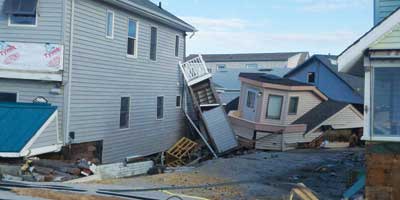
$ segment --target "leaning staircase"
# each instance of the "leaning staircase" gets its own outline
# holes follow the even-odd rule
[[[208,71],[204,61],[201,55],[183,63],[179,63],[182,72],[190,95],[193,102],[193,107],[197,116],[200,121],[200,125],[196,125],[196,130],[204,130],[199,132],[201,138],[205,138],[206,142],[211,143],[214,151],[218,154],[222,154],[231,150],[237,147],[238,143],[235,135],[215,89],[212,82],[212,75]],[[187,116],[189,121],[193,121],[188,114]]]

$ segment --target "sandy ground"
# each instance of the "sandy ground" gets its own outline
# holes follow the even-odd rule
[[[96,190],[104,188],[115,189],[135,189],[160,187],[195,186],[208,184],[231,183],[235,184],[212,187],[189,189],[172,189],[129,193],[144,197],[152,197],[156,199],[166,199],[173,194],[186,195],[183,199],[190,200],[194,199],[199,200],[211,199],[220,200],[231,199],[235,200],[248,199],[286,199],[294,185],[298,183],[303,183],[317,194],[320,199],[339,199],[348,185],[352,172],[364,170],[364,149],[336,148],[335,149],[309,150],[295,150],[287,152],[254,152],[239,156],[234,156],[227,158],[222,158],[206,161],[193,168],[186,168],[182,171],[149,176],[142,176],[123,179],[105,180],[81,184],[56,183],[60,185],[88,190],[86,198],[78,198],[82,196],[72,196],[65,198],[64,194],[50,192],[43,197],[43,192],[20,190],[18,199],[28,196],[34,196],[39,198],[63,199],[96,199]],[[9,192],[0,192],[0,197],[7,195],[13,195]],[[54,196],[62,195],[60,198],[55,198]]]
[[[162,174],[150,176],[144,176],[126,179],[102,181],[102,184],[125,185],[140,182],[156,186],[190,186],[218,183],[243,181],[246,183],[200,189],[174,190],[174,192],[203,197],[210,199],[220,200],[225,199],[286,199],[294,185],[298,183],[303,183],[316,193],[320,199],[339,199],[348,186],[352,172],[357,171],[362,171],[364,168],[364,149],[359,149],[338,148],[334,149],[308,150],[296,150],[288,152],[259,152],[228,158],[223,158],[212,160],[202,163],[197,167],[193,169],[189,169],[184,172],[178,172]]]

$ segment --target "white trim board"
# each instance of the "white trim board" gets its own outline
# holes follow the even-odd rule
[[[58,110],[56,110],[47,120],[40,128],[35,134],[25,145],[20,151],[21,152],[0,152],[0,157],[18,157],[33,156],[45,153],[56,152],[60,150],[61,150],[62,145],[63,144],[58,141],[54,141],[58,143],[59,144],[55,144],[38,148],[31,149],[31,147],[36,141],[47,127],[48,127],[55,119],[58,127]],[[57,138],[59,138],[59,131],[57,127],[57,133]]]
[[[344,72],[349,72],[357,63],[363,59],[363,55],[365,50],[366,50],[388,32],[394,29],[398,23],[399,25],[400,19],[400,10],[398,10],[383,21],[381,23],[374,27],[368,32],[353,44],[347,49],[339,55],[338,60],[338,65],[339,71]]]

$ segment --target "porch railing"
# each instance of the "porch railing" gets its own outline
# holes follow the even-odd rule
[[[185,79],[187,82],[188,86],[190,86],[200,82],[211,77],[211,73],[209,73],[205,63],[201,55],[198,56],[183,63],[179,63],[183,74]]]

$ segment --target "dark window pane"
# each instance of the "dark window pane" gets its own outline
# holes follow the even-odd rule
[[[288,113],[291,114],[297,114],[297,110],[298,106],[299,97],[291,97],[289,103],[289,109]]]
[[[111,12],[107,12],[107,18],[106,33],[108,37],[112,37],[113,35],[113,28],[114,14]]]
[[[21,2],[19,10],[21,13],[30,14],[34,14],[36,11],[37,0],[21,0]]]
[[[4,7],[3,9],[5,14],[11,14],[30,15],[35,15],[36,13],[37,0],[6,0],[4,3]]]
[[[120,117],[120,128],[128,128],[129,126],[129,120],[130,102],[130,98],[128,97],[121,97]]]
[[[399,137],[400,135],[400,72],[400,68],[388,67],[381,68],[375,68],[373,77],[373,114],[373,134],[377,136],[386,137]]]
[[[307,79],[308,83],[315,83],[315,73],[313,72],[309,72],[307,75]]]
[[[163,110],[164,102],[164,97],[157,97],[157,119],[162,119],[163,117],[164,111],[163,113],[164,109]]]
[[[128,38],[127,50],[127,54],[130,55],[135,55],[135,44],[136,40],[132,38]]]
[[[181,105],[181,96],[177,96],[176,99],[176,107],[180,107]]]
[[[175,56],[178,57],[179,55],[179,36],[176,36],[175,40],[176,38],[175,43]]]
[[[0,93],[0,102],[16,102],[17,100],[17,94],[15,93]]]
[[[10,22],[11,24],[28,25],[35,25],[36,23],[36,16],[34,15],[22,15],[12,14],[14,15],[10,15]]]
[[[151,33],[150,50],[150,59],[152,60],[156,60],[157,43],[157,28],[153,27],[151,27]]]

